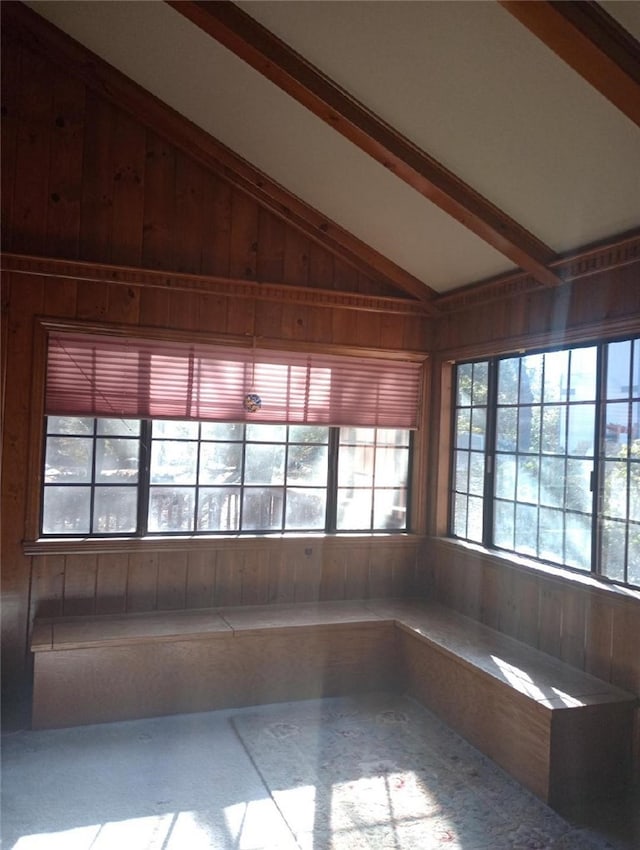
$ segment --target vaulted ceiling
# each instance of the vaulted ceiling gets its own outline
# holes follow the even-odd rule
[[[640,231],[640,2],[571,3],[523,2],[364,2],[312,0],[305,2],[54,2],[26,4],[212,136],[278,186],[385,258],[401,286],[414,295],[428,297],[521,269],[545,286],[559,283],[558,259],[586,247]]]

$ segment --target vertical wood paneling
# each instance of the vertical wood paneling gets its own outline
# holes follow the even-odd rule
[[[53,317],[66,317],[75,316],[77,303],[77,283],[75,280],[54,278],[47,278],[44,282],[44,294],[43,311],[46,316]]]
[[[14,195],[14,185],[16,177],[16,163],[19,125],[22,50],[20,46],[6,37],[3,29],[1,46],[2,58],[0,66],[2,105],[0,157],[2,181],[0,195],[1,225],[1,237],[4,250],[9,251],[13,250],[13,233],[14,213],[13,209]]]
[[[181,609],[185,608],[187,579],[187,552],[168,551],[158,553],[157,607],[162,610]]]
[[[48,555],[33,559],[31,586],[31,620],[35,617],[50,617],[61,616],[63,612],[63,602],[65,571],[65,555]]]
[[[186,608],[206,608],[214,605],[214,598],[216,575],[216,552],[208,551],[192,551],[188,556],[186,594]]]
[[[279,603],[289,603],[294,601],[295,597],[296,563],[282,550],[278,549],[269,551],[269,598],[270,602]]]
[[[25,49],[21,69],[20,114],[15,171],[13,210],[14,221],[12,247],[17,252],[38,254],[45,252],[48,203],[49,171],[53,93],[50,85],[43,84],[51,75],[51,67],[47,61]]]
[[[133,324],[137,324],[139,319],[140,303],[140,287],[126,286],[109,286],[106,313],[107,320],[114,323]]]
[[[540,594],[539,582],[536,577],[521,573],[515,586],[518,609],[517,638],[533,646],[537,646],[538,640]]]
[[[170,144],[150,131],[146,133],[146,149],[144,207],[144,221],[142,262],[145,267],[161,269],[174,269],[178,242],[175,216],[176,198],[175,194],[176,174],[176,151]]]
[[[109,305],[109,288],[100,283],[92,281],[78,281],[77,285],[76,308],[77,318],[81,320],[94,321],[104,321],[108,315]]]
[[[204,235],[204,219],[202,215],[202,206],[204,197],[205,171],[200,165],[182,153],[178,153],[176,160],[176,222],[180,228],[181,237],[176,243],[176,267],[178,271],[196,274],[200,273]]]
[[[130,553],[128,560],[127,595],[127,611],[133,612],[151,610],[157,608],[158,560],[157,553]]]
[[[297,543],[292,546],[288,556],[293,559],[296,565],[295,596],[295,602],[315,602],[319,601],[321,578],[321,557],[322,547],[318,545]]]
[[[165,328],[170,327],[169,316],[169,292],[163,289],[144,287],[141,290],[139,300],[139,321],[142,326],[159,327]]]
[[[482,564],[482,571],[481,602],[481,616],[482,622],[491,627],[497,629],[500,627],[500,601],[503,583],[506,579],[499,570],[488,564]]]
[[[85,131],[80,226],[80,257],[89,260],[111,262],[114,182],[113,177],[112,147],[117,115],[115,108],[94,93],[89,91],[86,96],[85,109]]]
[[[369,578],[369,597],[374,598],[390,597],[393,593],[393,570],[395,555],[395,547],[374,543],[371,548]]]
[[[286,232],[284,259],[283,282],[295,286],[307,286],[309,281],[309,239],[292,227],[287,227]]]
[[[555,656],[560,657],[562,650],[562,627],[563,597],[561,588],[557,586],[547,586],[542,589],[540,599],[539,624],[539,638],[538,645],[541,650]]]
[[[599,596],[591,595],[587,601],[586,612],[586,662],[585,667],[587,671],[600,678],[609,681],[611,676],[613,639],[613,611],[611,605],[602,600]]]
[[[79,252],[80,222],[84,131],[85,87],[81,82],[57,70],[54,77],[54,90],[49,172],[49,187],[45,254],[77,259]]]
[[[231,277],[243,279],[255,279],[257,267],[258,227],[258,207],[249,197],[234,189],[231,200],[230,258],[229,273]]]
[[[640,606],[629,603],[617,605],[613,612],[612,656],[611,677],[613,683],[640,695]]]
[[[97,562],[96,591],[96,613],[103,614],[123,613],[126,609],[127,599],[127,588],[128,556],[114,553],[106,553],[98,555]]]
[[[228,299],[222,296],[204,295],[196,294],[194,299],[196,314],[197,329],[201,331],[205,331],[209,333],[227,333],[227,305]]]
[[[564,661],[577,667],[583,669],[585,665],[585,641],[586,619],[585,598],[583,594],[577,594],[563,587],[562,596],[562,630],[560,656]]]
[[[242,571],[242,605],[259,605],[268,603],[269,599],[269,553],[263,549],[257,550],[253,549],[245,554],[245,559]]]
[[[370,549],[369,545],[364,545],[349,550],[349,554],[346,567],[345,584],[345,597],[348,599],[369,598],[369,591],[370,583],[369,578],[370,556]]]
[[[3,605],[2,628],[2,654],[3,688],[7,695],[16,699],[26,685],[25,661],[27,657],[25,642],[28,633],[30,611],[39,604],[39,597],[33,598],[34,584],[31,575],[31,559],[24,556],[22,550],[28,506],[27,472],[29,468],[29,448],[32,436],[36,436],[40,423],[30,421],[30,404],[32,396],[32,379],[36,371],[33,361],[33,316],[41,312],[43,304],[43,286],[41,280],[28,277],[4,275],[3,288],[8,297],[9,313],[4,327],[7,335],[6,384],[3,417],[2,462],[2,562],[1,581]],[[35,594],[41,589],[36,578]],[[54,579],[46,585],[53,591]]]
[[[230,270],[231,198],[232,194],[230,185],[225,183],[212,175],[208,175],[203,188],[202,213],[204,225],[203,230],[203,245],[201,259],[201,270],[203,274],[229,276]]]
[[[284,222],[265,209],[260,209],[258,213],[258,241],[256,261],[257,277],[259,281],[277,281],[282,279],[285,265],[285,226]]]
[[[115,117],[112,146],[112,194],[111,263],[134,266],[140,265],[142,257],[144,211],[145,197],[146,133],[142,126],[125,113],[119,111]]]
[[[65,564],[64,585],[64,616],[69,616],[91,614],[95,612],[96,600],[97,555],[67,555]]]
[[[244,568],[245,551],[235,551],[223,550],[217,553],[216,566],[216,580],[214,598],[214,605],[217,607],[242,605],[242,572]]]
[[[341,600],[345,599],[346,563],[345,553],[343,549],[333,549],[324,552],[322,560],[322,571],[319,592],[319,598],[324,601]]]

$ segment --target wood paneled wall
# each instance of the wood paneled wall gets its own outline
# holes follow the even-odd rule
[[[312,240],[110,102],[21,41],[3,26],[2,192],[2,239],[4,252],[204,276],[192,285],[128,276],[127,283],[111,281],[102,268],[102,280],[45,273],[5,272],[2,281],[3,332],[2,589],[4,719],[8,720],[28,687],[30,676],[29,633],[34,615],[88,613],[397,595],[409,592],[417,561],[418,539],[372,544],[369,540],[301,543],[294,540],[161,543],[107,551],[72,546],[37,555],[23,545],[32,533],[39,502],[39,457],[42,438],[43,361],[36,334],[39,318],[232,336],[245,335],[292,342],[423,352],[429,348],[430,325],[419,309],[384,310],[384,298],[402,295],[384,277],[367,271]],[[239,297],[233,280],[282,285],[281,297]],[[337,290],[383,301],[381,306],[357,310],[347,300],[330,296]],[[230,280],[228,286],[207,287],[207,275]],[[308,298],[286,298],[287,286],[310,293]]]

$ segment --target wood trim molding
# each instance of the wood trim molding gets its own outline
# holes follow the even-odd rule
[[[70,554],[93,555],[115,553],[130,554],[140,552],[183,552],[187,550],[208,551],[231,549],[255,550],[262,551],[303,545],[331,550],[338,549],[360,548],[367,546],[392,543],[395,548],[417,548],[427,541],[424,535],[413,533],[398,533],[385,535],[372,534],[350,535],[299,535],[293,534],[253,536],[247,535],[211,536],[194,535],[190,536],[163,536],[140,538],[92,538],[80,539],[44,538],[24,541],[22,546],[24,555],[31,556],[64,555]]]
[[[298,287],[292,285],[161,271],[114,265],[5,253],[0,256],[0,268],[5,272],[73,280],[93,281],[103,283],[189,292],[233,298],[242,298],[298,304],[308,306],[426,317],[429,313],[426,303],[385,296],[376,296],[340,291]]]
[[[550,266],[555,269],[564,284],[596,274],[640,262],[640,229],[598,246],[581,249],[566,256],[553,261]],[[435,300],[435,304],[441,313],[450,313],[528,292],[538,291],[542,288],[540,283],[527,273],[520,272],[486,280],[439,296]]]
[[[391,284],[426,304],[434,297],[435,291],[291,193],[194,124],[21,3],[7,2],[1,4],[4,33],[8,34],[8,23],[15,35],[27,48],[45,56],[81,80],[91,89],[167,139],[188,155],[313,241],[374,279]]]
[[[167,0],[168,4],[226,47],[406,183],[493,247],[544,285],[558,285],[561,281],[548,266],[555,254],[549,247],[438,162],[384,122],[232,2],[200,2]]]
[[[560,2],[548,2],[544,0],[499,0],[502,6],[638,126],[640,126],[640,43],[629,33],[596,2],[575,2],[571,0]]]
[[[499,340],[491,340],[443,349],[433,352],[433,359],[435,364],[450,363],[484,357],[489,357],[512,353],[523,354],[529,351],[583,343],[588,343],[639,334],[640,326],[640,317],[636,314],[621,318],[600,320],[571,328],[564,327],[540,333],[522,334]]]

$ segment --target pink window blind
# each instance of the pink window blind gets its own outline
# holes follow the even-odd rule
[[[422,366],[417,362],[196,344],[177,342],[54,332],[49,337],[46,391],[46,413],[51,415],[208,420],[235,422],[242,421],[405,428],[417,428]],[[262,408],[251,414],[243,407],[244,396],[252,391],[260,395]]]

